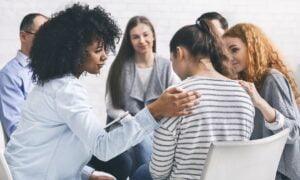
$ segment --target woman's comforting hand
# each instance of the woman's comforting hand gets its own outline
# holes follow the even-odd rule
[[[195,106],[195,105],[199,104],[199,97],[201,96],[199,92],[195,91],[191,91],[187,92],[181,89],[176,87],[166,89],[162,95],[155,101],[147,106],[150,112],[154,117],[155,119],[159,119],[163,117],[165,117],[178,116],[191,114],[191,107]]]
[[[258,108],[261,103],[262,105],[262,103],[264,100],[259,94],[254,84],[252,83],[240,80],[238,81],[239,83],[245,90],[249,95],[250,96],[254,106]]]

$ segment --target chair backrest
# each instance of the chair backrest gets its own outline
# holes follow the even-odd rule
[[[9,169],[8,165],[4,156],[4,149],[0,149],[1,150],[0,155],[0,179],[3,180],[13,180],[12,177],[11,173]]]
[[[290,130],[286,129],[278,133],[269,137],[257,140],[237,142],[213,142],[209,150],[204,169],[202,173],[201,180],[274,180],[280,159],[282,153]]]

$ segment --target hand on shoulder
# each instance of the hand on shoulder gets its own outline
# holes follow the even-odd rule
[[[198,104],[199,104],[199,97],[201,96],[199,92],[195,91],[184,91],[183,89],[175,87],[171,87],[164,91],[164,93],[154,102],[148,105],[148,108],[152,115],[157,119],[159,119],[163,117],[167,117],[178,116],[187,115],[192,113],[191,108],[192,107]]]

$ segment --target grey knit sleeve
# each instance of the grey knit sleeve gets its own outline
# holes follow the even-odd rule
[[[277,72],[273,72],[268,75],[265,80],[263,86],[261,93],[261,96],[274,108],[280,113],[284,116],[284,121],[282,129],[289,128],[290,132],[287,143],[289,144],[294,142],[295,141],[299,138],[300,130],[300,118],[299,113],[291,87],[288,82],[287,80],[281,73]],[[275,133],[281,130],[281,129],[273,131]]]

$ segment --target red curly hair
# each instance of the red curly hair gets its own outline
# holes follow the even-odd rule
[[[246,81],[253,82],[259,91],[261,89],[265,78],[270,68],[276,69],[282,73],[286,78],[291,86],[295,97],[295,99],[300,98],[300,95],[297,89],[296,83],[291,73],[288,69],[286,65],[284,64],[284,60],[269,38],[266,35],[260,28],[252,24],[245,23],[241,23],[234,26],[227,31],[222,37],[228,37],[239,38],[246,45],[247,49],[248,57],[247,68],[243,71],[238,74],[238,78]]]

